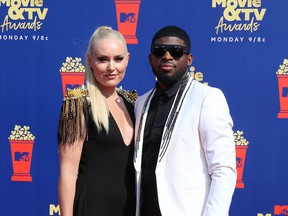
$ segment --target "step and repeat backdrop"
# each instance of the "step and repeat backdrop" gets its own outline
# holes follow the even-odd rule
[[[0,198],[1,204],[0,215],[7,216],[54,216],[61,215],[57,197],[57,186],[59,167],[56,133],[60,108],[66,89],[80,86],[84,83],[85,67],[85,53],[91,33],[100,25],[107,25],[119,30],[125,36],[131,56],[125,79],[121,84],[124,89],[137,91],[139,96],[154,86],[155,80],[150,68],[148,57],[151,40],[156,31],[167,25],[177,25],[187,31],[191,38],[192,45],[193,63],[188,69],[194,78],[208,85],[222,89],[226,96],[234,122],[234,135],[237,154],[236,158],[238,174],[237,183],[230,211],[230,216],[261,216],[288,215],[288,169],[287,165],[288,145],[288,0],[194,0],[163,1],[141,0],[72,1],[22,0],[0,0],[0,101]]]

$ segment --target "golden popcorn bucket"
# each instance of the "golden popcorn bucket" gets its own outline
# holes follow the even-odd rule
[[[115,0],[118,30],[122,33],[125,39],[127,44],[138,44],[138,40],[136,36],[136,32],[138,21],[139,8],[140,6],[141,1],[139,0]]]
[[[11,178],[12,181],[19,181],[30,182],[32,181],[32,177],[30,174],[30,170],[31,166],[32,156],[34,141],[32,140],[26,140],[28,141],[22,140],[9,140],[10,144],[12,160],[13,170],[13,174]]]
[[[62,80],[62,86],[63,96],[67,95],[66,94],[67,86],[69,85],[74,87],[78,87],[83,85],[84,84],[85,76],[85,72],[60,72]]]
[[[277,75],[278,81],[279,94],[280,104],[280,110],[278,114],[278,118],[288,118],[288,74],[279,74]]]
[[[246,156],[246,153],[248,146],[236,146],[236,161],[237,177],[236,188],[244,188],[244,183],[242,179],[243,177],[244,168]]]

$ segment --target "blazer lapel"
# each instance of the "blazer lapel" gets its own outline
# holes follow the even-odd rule
[[[139,107],[137,107],[136,126],[135,146],[134,155],[134,162],[136,171],[140,171],[141,170],[142,152],[143,144],[144,130],[147,117],[151,101],[155,93],[155,89],[154,89],[146,95],[148,96],[140,99],[139,103]]]
[[[165,155],[168,149],[173,132],[173,130],[183,104],[183,102],[187,93],[189,88],[190,88],[193,78],[188,74],[186,79],[183,80],[183,82],[178,90],[173,103],[167,119],[165,124],[162,136],[159,153],[158,158],[158,163],[160,163]]]

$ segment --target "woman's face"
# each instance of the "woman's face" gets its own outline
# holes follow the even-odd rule
[[[103,90],[103,89],[108,88],[114,88],[123,80],[125,73],[126,68],[128,64],[129,56],[130,56],[125,46],[122,41],[115,39],[103,39],[96,42],[92,48],[91,53],[88,57],[89,63],[94,72],[94,75],[99,88]]]

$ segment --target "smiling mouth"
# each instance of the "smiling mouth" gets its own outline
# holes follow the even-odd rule
[[[117,77],[118,74],[106,74],[108,75],[103,75],[106,77],[111,79]]]

